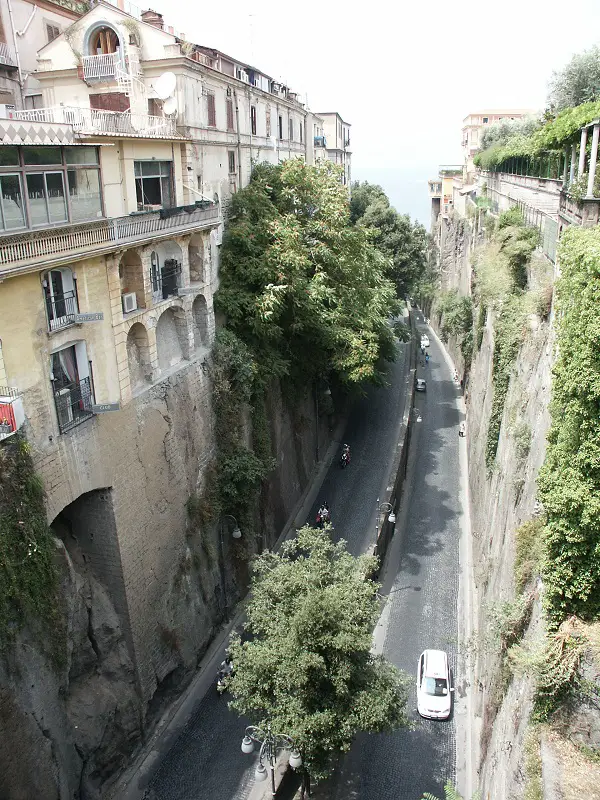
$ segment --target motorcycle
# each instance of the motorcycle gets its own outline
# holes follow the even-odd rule
[[[330,524],[331,520],[330,510],[326,507],[321,507],[318,512],[316,518],[316,522],[319,527],[322,528],[327,524]]]
[[[228,679],[232,677],[234,673],[233,662],[228,656],[221,664],[217,673],[216,691],[219,696],[228,690]]]

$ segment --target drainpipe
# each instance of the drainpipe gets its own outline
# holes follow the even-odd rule
[[[20,100],[20,104],[21,110],[24,106],[23,85],[23,77],[17,43],[11,0],[7,0],[7,5],[9,14],[13,43],[17,65]]]
[[[237,92],[234,88],[233,92],[235,103],[236,122],[237,138],[238,169],[239,190],[242,188],[242,174],[241,141],[240,129],[239,120],[239,112]]]

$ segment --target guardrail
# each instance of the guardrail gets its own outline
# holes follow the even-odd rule
[[[145,114],[127,112],[115,112],[98,109],[69,106],[57,106],[45,108],[28,110],[17,110],[12,113],[12,118],[17,120],[34,122],[71,125],[75,131],[83,133],[112,134],[153,138],[173,137],[178,135],[175,118],[154,116]]]
[[[0,237],[0,276],[51,257],[72,256],[84,250],[86,255],[109,249],[111,245],[136,243],[164,234],[185,232],[219,220],[219,206],[200,207],[193,205],[109,219],[94,223],[86,223],[66,227],[49,229]]]

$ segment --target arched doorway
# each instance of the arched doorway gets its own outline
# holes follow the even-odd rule
[[[193,300],[192,310],[194,322],[194,333],[195,347],[208,346],[208,312],[206,300],[203,295],[199,295]]]
[[[183,360],[184,356],[185,334],[185,319],[177,317],[174,308],[169,308],[160,316],[156,329],[156,334],[158,361],[161,371],[166,370]]]
[[[183,259],[183,253],[177,242],[170,240],[158,244],[151,254],[151,282],[153,298],[153,302],[158,302],[171,296],[176,296],[180,285]]]
[[[134,393],[152,380],[152,368],[149,353],[149,346],[147,332],[144,326],[140,323],[135,323],[128,332],[126,345],[127,351],[131,388]]]

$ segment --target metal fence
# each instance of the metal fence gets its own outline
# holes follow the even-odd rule
[[[82,423],[94,414],[92,407],[94,401],[90,378],[86,376],[77,383],[55,389],[54,396],[60,432],[63,433]]]
[[[554,264],[556,263],[556,254],[558,238],[558,222],[547,214],[534,207],[531,206],[523,201],[516,200],[512,203],[518,207],[523,215],[526,224],[532,227],[536,227],[540,230],[541,238],[540,246],[543,252],[550,261]]]

